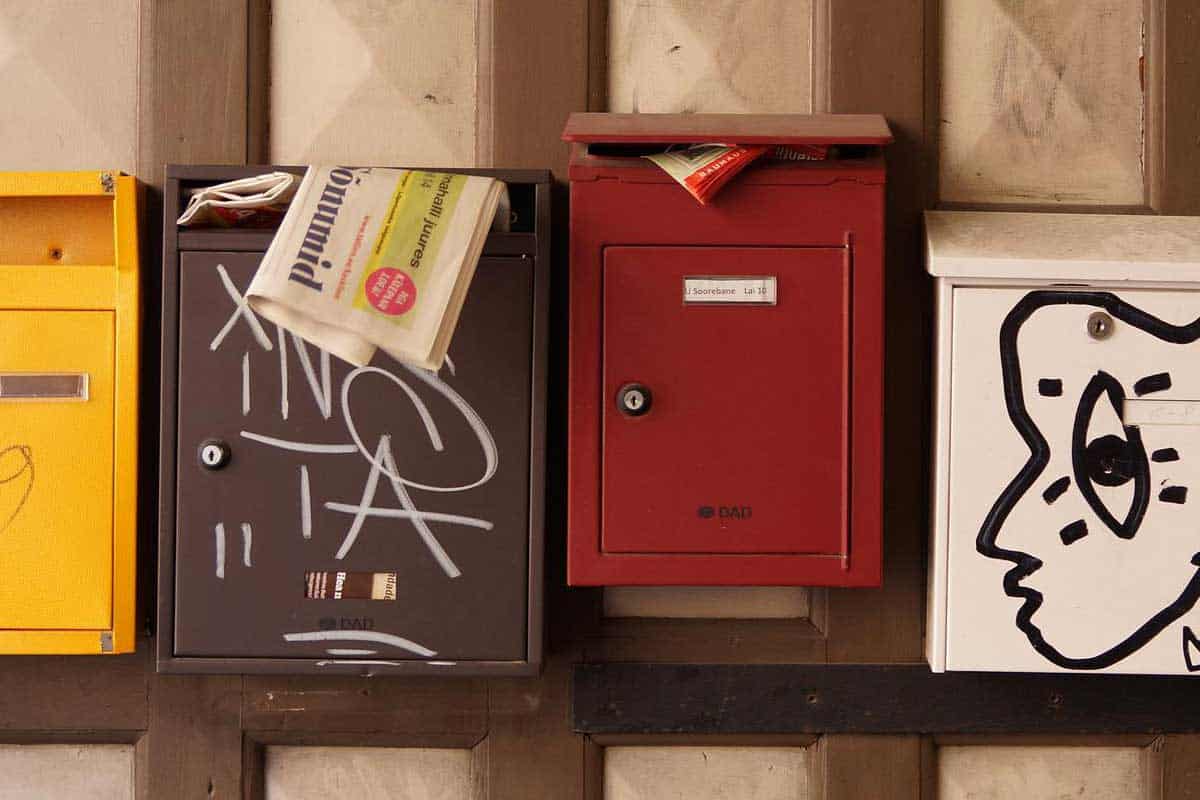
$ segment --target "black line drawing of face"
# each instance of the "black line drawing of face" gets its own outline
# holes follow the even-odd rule
[[[1152,469],[1166,470],[1182,456],[1163,442],[1143,442],[1143,430],[1122,423],[1125,398],[1165,392],[1171,388],[1170,372],[1148,368],[1145,374],[1122,381],[1104,369],[1105,345],[1095,349],[1095,369],[1083,385],[1071,386],[1057,376],[1023,376],[1017,336],[1038,310],[1064,306],[1104,312],[1139,334],[1137,343],[1164,346],[1190,344],[1200,339],[1200,318],[1186,325],[1172,325],[1104,291],[1041,290],[1028,293],[1009,311],[1001,327],[999,341],[1004,396],[1009,419],[1030,451],[1027,461],[994,502],[979,531],[975,549],[984,556],[1015,564],[1002,578],[1006,595],[1024,601],[1016,614],[1016,625],[1038,653],[1060,668],[1094,670],[1110,667],[1143,647],[1197,604],[1200,590],[1200,536],[1192,537],[1189,525],[1164,549],[1161,539],[1152,543],[1156,559],[1169,552],[1169,564],[1148,565],[1159,578],[1135,592],[1114,592],[1110,604],[1120,604],[1124,615],[1109,615],[1104,603],[1094,601],[1129,560],[1147,556],[1137,537],[1147,520],[1187,502],[1187,487],[1160,481]],[[1079,397],[1070,430],[1041,430],[1026,400],[1026,385],[1049,402],[1068,403]],[[1071,555],[1090,547],[1113,548],[1104,563],[1114,565],[1112,574],[1071,574]],[[1056,568],[1051,585],[1022,585],[1052,558]],[[1028,520],[1057,519],[1051,510],[1066,497],[1071,500],[1060,505],[1066,521],[1046,530]],[[1021,516],[1022,523],[1010,523],[1015,509],[1027,503],[1040,504],[1041,514]],[[1008,546],[1013,538],[1041,553],[1043,557]],[[1060,470],[1043,474],[1050,463]],[[1037,617],[1044,604],[1051,613]],[[1140,542],[1159,534],[1152,530]]]

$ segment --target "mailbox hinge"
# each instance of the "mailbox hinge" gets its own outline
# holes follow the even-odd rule
[[[102,653],[109,653],[113,652],[113,640],[111,631],[102,631],[100,634],[100,648]]]
[[[112,172],[105,171],[100,174],[100,181],[102,189],[105,193],[113,193],[115,189],[115,182]]]

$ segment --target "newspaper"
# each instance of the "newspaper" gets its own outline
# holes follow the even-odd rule
[[[273,172],[193,190],[184,213],[176,220],[179,226],[249,227],[259,228],[274,227],[282,218],[299,182],[297,176],[284,172]]]
[[[507,208],[506,186],[493,178],[414,170],[310,166],[246,294],[252,310],[352,364],[367,365],[378,347],[399,360],[435,371],[441,366],[486,237],[499,208]]]
[[[658,165],[679,183],[702,205],[706,205],[728,181],[756,160],[765,156],[777,160],[817,160],[827,158],[829,147],[822,145],[744,145],[712,143],[695,145],[644,156]]]

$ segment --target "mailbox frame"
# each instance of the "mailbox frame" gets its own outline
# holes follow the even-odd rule
[[[179,333],[180,312],[179,271],[181,253],[203,251],[264,252],[274,236],[274,230],[255,230],[189,231],[176,225],[185,183],[215,183],[280,170],[303,175],[304,166],[217,166],[167,165],[164,192],[164,226],[162,292],[161,409],[159,471],[157,669],[160,673],[376,675],[417,676],[528,676],[540,673],[544,644],[544,545],[547,373],[550,284],[551,176],[548,170],[425,168],[442,171],[493,177],[511,183],[529,184],[533,189],[533,230],[529,232],[491,233],[481,256],[525,257],[533,260],[533,303],[529,464],[529,512],[525,658],[513,661],[459,659],[455,662],[401,661],[368,665],[318,663],[319,658],[211,657],[175,655],[175,548],[176,530]]]
[[[568,583],[572,585],[787,585],[878,586],[882,573],[883,322],[885,166],[882,147],[893,139],[884,119],[879,115],[575,114],[568,119],[563,138],[571,143],[571,256],[568,487]],[[843,425],[846,473],[839,553],[617,552],[605,548],[603,479],[605,394],[604,301],[606,250],[613,247],[832,248],[845,251],[848,282],[845,419]],[[704,208],[653,163],[638,157],[672,143],[841,144],[847,157],[799,163],[757,164],[735,178]]]
[[[136,643],[138,421],[141,307],[138,229],[138,189],[135,178],[113,171],[0,173],[0,198],[111,198],[112,206],[113,263],[97,264],[3,265],[5,299],[0,305],[7,311],[111,311],[113,315],[113,396],[111,626],[105,629],[37,630],[0,629],[0,654],[114,654],[134,652]],[[69,294],[62,291],[64,285],[73,287]]]

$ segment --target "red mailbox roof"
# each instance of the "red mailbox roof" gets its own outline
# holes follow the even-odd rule
[[[893,138],[884,117],[875,114],[662,114],[576,112],[569,116],[561,138],[566,141],[588,143],[687,143],[720,142],[736,144],[844,144],[881,145],[891,143]]]

